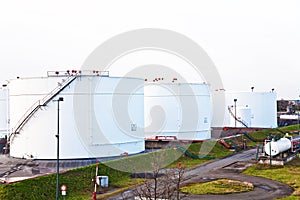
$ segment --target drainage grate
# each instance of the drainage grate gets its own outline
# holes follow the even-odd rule
[[[256,187],[258,187],[266,190],[270,190],[268,191],[272,190],[272,188],[266,185],[260,185]]]

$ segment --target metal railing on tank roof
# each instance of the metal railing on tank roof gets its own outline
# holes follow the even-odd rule
[[[64,71],[48,71],[47,74],[48,77],[58,77],[75,76],[96,76],[109,77],[109,71],[90,70],[89,70],[68,70]]]

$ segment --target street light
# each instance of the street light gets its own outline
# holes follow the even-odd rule
[[[237,99],[234,99],[234,104],[235,112],[234,116],[235,114],[235,129],[237,125],[236,118],[237,120],[236,111],[236,105]]]
[[[55,135],[57,139],[57,172],[56,189],[56,200],[60,199],[59,198],[59,109],[60,111],[59,106],[59,102],[64,100],[63,97],[60,97],[56,100],[52,100],[56,102],[57,102],[57,135]]]
[[[251,88],[251,89],[253,93],[254,88],[253,85]]]

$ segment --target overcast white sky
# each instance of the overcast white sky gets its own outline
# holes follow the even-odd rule
[[[217,67],[222,78],[226,90],[241,91],[250,90],[251,85],[258,91],[270,91],[273,87],[278,92],[278,99],[299,99],[300,87],[300,1],[279,0],[215,0],[199,1],[154,0],[148,1],[137,0],[77,1],[15,1],[0,1],[0,82],[20,76],[41,76],[52,70],[79,69],[90,53],[103,42],[112,37],[123,32],[141,28],[160,28],[172,30],[185,35],[196,42],[206,51]]]

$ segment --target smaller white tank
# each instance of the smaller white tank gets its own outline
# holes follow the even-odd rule
[[[9,126],[8,128],[9,123],[8,110],[8,90],[5,88],[0,88],[0,138],[5,138],[3,137],[8,136],[8,132]]]
[[[236,114],[237,122],[234,117],[231,117],[230,119],[230,123],[231,127],[234,127],[235,125],[235,120],[236,122],[237,127],[245,127],[241,122],[248,126],[247,127],[251,127],[251,108],[250,108],[247,106],[238,106],[236,109]],[[235,108],[233,107],[231,108],[230,108],[233,114],[235,113]]]
[[[275,156],[290,149],[291,147],[291,141],[289,139],[285,138],[282,138],[276,141],[267,142],[264,147],[265,153],[268,155]]]
[[[277,127],[277,112],[276,97],[277,97],[275,92],[226,92],[226,96],[225,100],[226,102],[226,106],[232,107],[231,109],[234,113],[234,106],[238,107],[237,108],[237,113],[239,107],[244,107],[248,106],[251,110],[251,124],[247,127],[254,128],[272,128]],[[235,127],[231,124],[232,122],[232,117],[231,113],[227,111],[225,115],[225,120],[223,126],[231,126]],[[233,101],[236,100],[236,102]],[[218,113],[213,113],[216,114]]]

